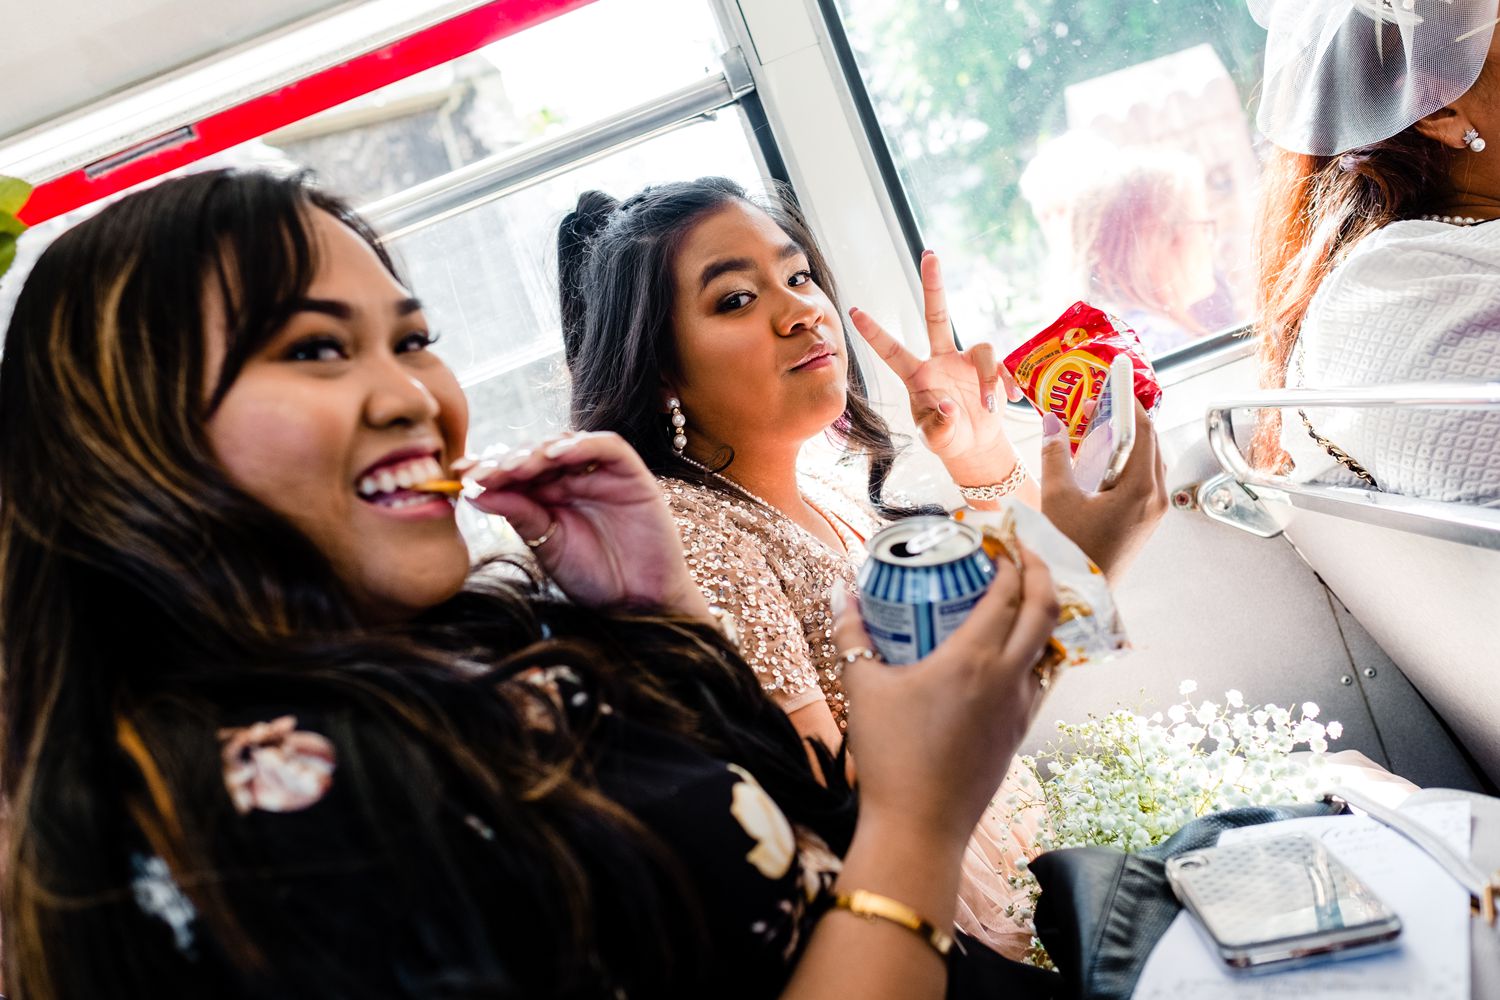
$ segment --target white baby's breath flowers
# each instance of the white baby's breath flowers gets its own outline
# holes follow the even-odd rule
[[[1025,782],[1026,791],[1005,804],[1012,818],[1043,804],[1045,818],[1034,840],[1034,853],[1067,847],[1098,845],[1134,852],[1161,843],[1192,819],[1228,808],[1309,801],[1322,783],[1322,753],[1343,734],[1340,722],[1319,723],[1319,705],[1305,701],[1298,711],[1273,705],[1248,707],[1240,690],[1225,692],[1226,709],[1206,700],[1195,706],[1189,699],[1199,685],[1186,679],[1177,688],[1184,701],[1147,717],[1122,708],[1079,724],[1056,723],[1060,739],[1040,754],[1020,758],[1034,780]],[[1011,915],[1021,927],[1031,928],[1040,888],[1025,866],[1017,883],[1028,890],[1025,901],[1015,906]],[[1036,939],[1031,958],[1039,964],[1049,964]],[[1293,758],[1293,750],[1304,745],[1313,753]]]

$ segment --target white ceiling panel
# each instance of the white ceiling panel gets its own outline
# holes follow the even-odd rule
[[[0,139],[101,100],[130,87],[331,8],[349,5],[346,0],[25,0],[0,0],[0,22],[6,42],[0,49],[0,79],[6,80],[6,96],[0,103]]]

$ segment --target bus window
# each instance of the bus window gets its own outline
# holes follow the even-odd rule
[[[959,0],[917,5],[888,0],[824,0],[833,30],[844,28],[860,78],[850,85],[867,96],[899,187],[891,196],[908,214],[908,235],[944,252],[951,302],[962,334],[1009,348],[1037,331],[1076,299],[1086,299],[1129,322],[1157,360],[1246,322],[1251,301],[1250,241],[1257,159],[1245,105],[1259,74],[1264,35],[1238,0],[1159,0],[1151,5],[1084,0],[1038,6],[1013,0],[981,4]]]
[[[567,395],[556,287],[556,227],[582,191],[594,188],[622,197],[663,179],[723,174],[753,189],[764,185],[737,110],[730,109],[715,120],[696,124],[569,171],[553,179],[394,239],[390,244],[422,297],[441,340],[435,348],[463,380],[471,402],[471,441],[474,447],[531,441],[566,426]]]
[[[455,370],[474,401],[471,441],[476,448],[531,440],[565,425],[567,399],[555,286],[555,228],[580,192],[593,187],[623,196],[659,180],[715,174],[730,176],[752,190],[764,186],[765,134],[752,141],[746,115],[738,104],[748,83],[727,83],[727,43],[709,0],[654,0],[648,19],[638,0],[558,1],[565,13],[173,171],[239,166],[310,170],[331,189],[354,202],[390,239],[390,248],[419,292],[441,338],[436,349]],[[38,224],[21,238],[17,263],[0,287],[0,331],[29,266],[53,237],[135,186]],[[482,186],[491,174],[509,179],[462,203],[432,210],[423,194],[461,176]],[[525,167],[526,157],[543,148],[553,150],[549,165]],[[14,161],[15,142],[0,139],[0,165]],[[574,145],[600,132],[605,122],[613,138]],[[527,5],[498,3],[497,19]],[[109,150],[110,136],[98,136],[93,145]]]
[[[481,48],[475,52],[400,81],[269,134],[265,141],[299,162],[312,166],[329,186],[357,203],[370,203],[488,157],[560,135],[698,81],[718,70],[725,44],[705,0],[658,0],[648,28],[633,0],[598,0]]]

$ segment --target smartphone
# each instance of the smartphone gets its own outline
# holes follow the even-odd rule
[[[1134,390],[1134,367],[1129,357],[1122,354],[1114,358],[1099,395],[1089,426],[1074,455],[1074,471],[1076,480],[1083,489],[1096,492],[1110,488],[1122,473],[1133,448],[1135,433]]]
[[[1402,922],[1363,881],[1314,838],[1300,833],[1187,852],[1166,862],[1166,874],[1173,891],[1229,970],[1245,973],[1270,972],[1337,958],[1364,955],[1396,947]]]

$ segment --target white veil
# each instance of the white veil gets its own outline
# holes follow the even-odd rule
[[[1282,148],[1295,152],[1329,156],[1387,139],[1460,97],[1474,85],[1484,64],[1494,32],[1500,0],[1247,0],[1251,15],[1268,30],[1263,91],[1257,121],[1260,131]]]

